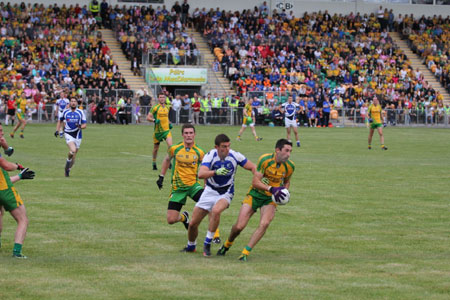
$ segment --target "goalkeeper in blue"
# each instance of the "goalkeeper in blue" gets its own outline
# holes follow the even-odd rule
[[[285,139],[279,139],[276,144],[274,153],[265,154],[260,157],[257,165],[257,169],[253,176],[252,185],[247,195],[242,204],[237,221],[232,227],[229,237],[216,254],[220,256],[224,256],[240,233],[244,230],[252,216],[260,209],[260,219],[258,227],[252,235],[249,242],[242,251],[239,260],[246,262],[251,251],[264,235],[275,215],[277,204],[275,203],[281,201],[286,196],[282,190],[285,188],[289,189],[291,177],[295,169],[294,163],[289,159],[292,151],[292,143]]]

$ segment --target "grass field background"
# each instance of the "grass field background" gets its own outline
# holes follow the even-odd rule
[[[300,128],[302,148],[294,147],[291,158],[297,166],[291,184],[291,202],[278,210],[275,218],[261,242],[254,248],[246,264],[236,260],[258,224],[259,214],[255,215],[225,257],[203,258],[200,251],[194,254],[183,254],[178,251],[185,246],[187,235],[182,224],[168,225],[165,221],[170,182],[166,177],[164,190],[160,192],[155,185],[159,172],[151,170],[152,126],[109,126],[89,125],[83,134],[83,142],[70,178],[64,178],[64,167],[67,148],[63,139],[53,137],[54,125],[31,125],[26,128],[25,139],[6,139],[16,149],[9,161],[18,162],[36,171],[36,180],[19,182],[15,185],[26,204],[30,223],[23,251],[29,260],[11,259],[15,223],[9,213],[5,214],[0,255],[0,299],[330,299],[450,299],[450,131],[445,129],[415,128],[385,128],[387,151],[380,151],[378,135],[374,136],[373,150],[367,150],[367,128]],[[272,152],[277,139],[286,136],[283,128],[257,127],[257,133],[265,139],[256,143],[249,132],[245,132],[241,143],[235,140],[239,127],[208,127],[197,127],[197,143],[207,151],[213,147],[214,136],[226,132],[232,139],[232,148],[241,152],[255,163],[261,154]],[[241,202],[251,183],[251,173],[240,168],[237,175],[235,199],[222,216],[220,227],[222,239],[226,238],[237,216]],[[206,231],[206,220],[201,224],[198,242],[200,250]],[[181,140],[180,126],[173,129],[175,143]],[[159,167],[167,146],[162,144],[158,162]],[[187,210],[192,212],[193,202],[188,199]],[[5,135],[11,131],[11,127],[4,127]]]

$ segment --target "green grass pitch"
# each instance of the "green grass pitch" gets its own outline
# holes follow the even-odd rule
[[[446,129],[414,128],[384,128],[388,151],[380,151],[378,135],[374,135],[373,150],[367,150],[367,128],[300,128],[302,148],[294,147],[291,158],[297,166],[290,187],[291,201],[287,206],[280,207],[265,236],[253,250],[246,264],[236,260],[258,224],[259,214],[255,215],[225,257],[203,258],[200,251],[194,254],[180,254],[188,238],[183,224],[167,225],[166,220],[167,200],[170,189],[167,177],[163,191],[158,191],[155,182],[159,173],[151,170],[152,126],[111,126],[89,125],[83,133],[83,142],[70,178],[65,178],[63,170],[68,149],[62,139],[53,137],[54,125],[32,125],[26,128],[25,139],[7,137],[12,127],[3,127],[8,141],[16,149],[9,161],[18,162],[36,171],[36,180],[19,182],[15,185],[25,202],[30,222],[23,252],[29,260],[11,259],[15,223],[9,213],[5,214],[0,255],[0,299],[432,299],[450,299],[450,131]],[[207,151],[213,148],[214,137],[220,133],[227,133],[232,140],[231,148],[241,152],[255,163],[261,154],[272,152],[277,139],[285,136],[284,128],[256,127],[258,134],[264,138],[261,142],[255,142],[248,128],[241,142],[235,141],[239,127],[198,126],[196,142]],[[236,193],[230,208],[223,213],[220,226],[222,239],[226,238],[240,208],[240,204],[251,183],[251,173],[240,168],[237,175]],[[198,242],[200,250],[206,231],[206,220],[201,224]],[[181,140],[180,126],[173,129],[175,143]],[[163,143],[158,159],[159,168],[167,147]],[[188,200],[187,210],[192,212],[193,202]],[[219,246],[213,245],[212,252],[216,252]]]

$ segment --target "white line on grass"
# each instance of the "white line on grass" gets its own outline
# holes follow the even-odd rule
[[[122,154],[131,155],[143,157],[150,158],[152,158],[152,156],[148,155],[144,155],[138,154],[127,152],[119,152]]]

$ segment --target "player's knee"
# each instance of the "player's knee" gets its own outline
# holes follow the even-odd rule
[[[169,216],[167,218],[167,223],[171,225],[172,224],[174,224],[178,222],[179,220],[180,219],[176,216],[177,217]]]
[[[259,226],[260,228],[265,230],[269,227],[270,223],[270,221],[261,221]]]
[[[234,225],[234,231],[238,234],[244,230],[245,226],[244,224],[240,224],[238,223]]]

